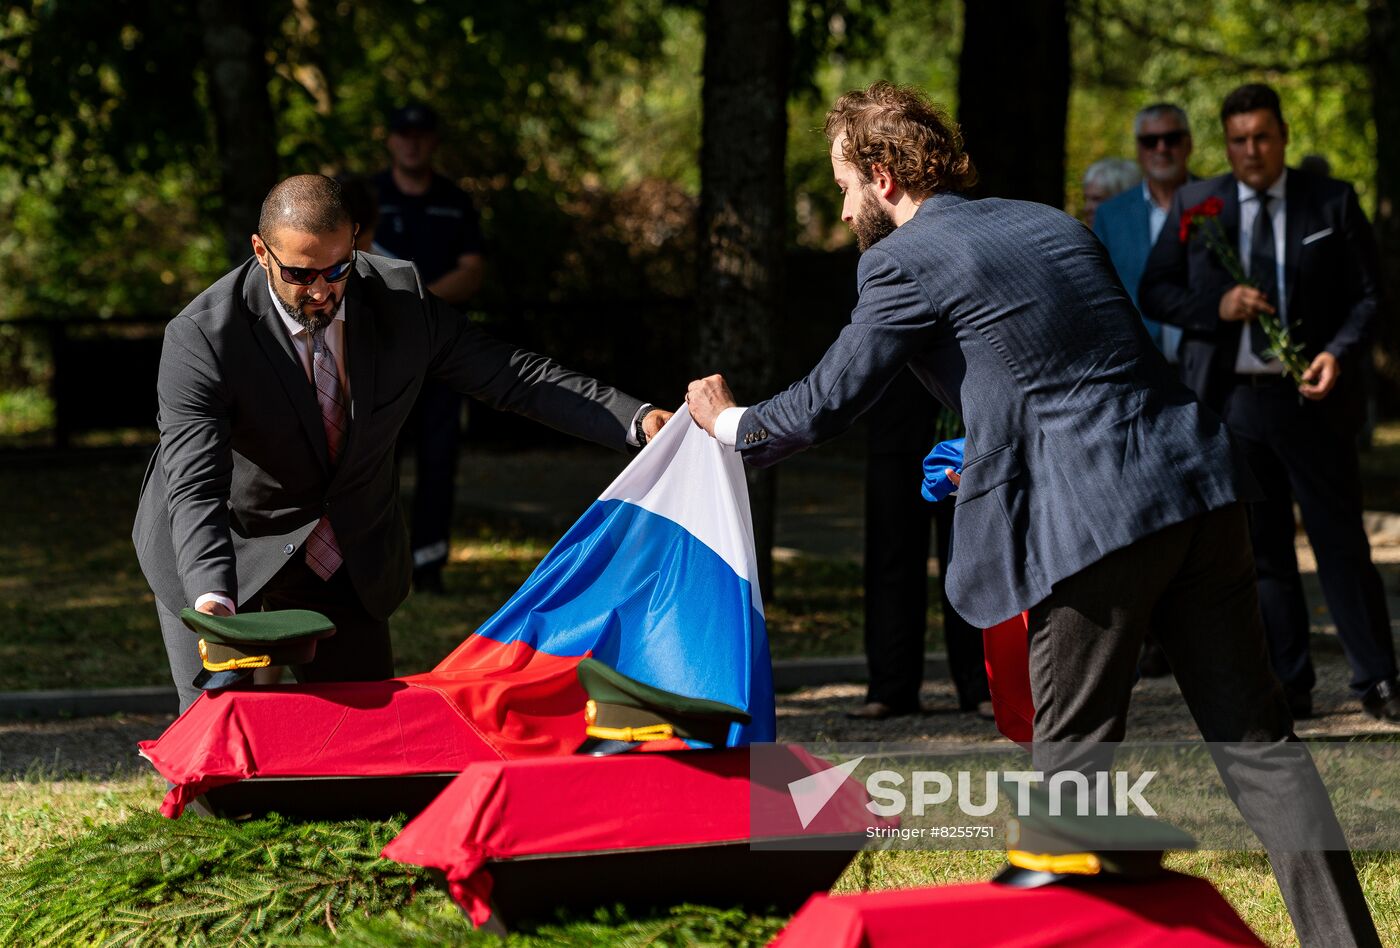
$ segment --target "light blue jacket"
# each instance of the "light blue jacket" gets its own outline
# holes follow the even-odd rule
[[[1152,246],[1150,238],[1149,203],[1144,197],[1142,185],[1135,185],[1100,205],[1095,213],[1094,231],[1109,252],[1113,264],[1134,305],[1141,311],[1138,299],[1138,289]],[[1154,344],[1160,349],[1162,345],[1162,327],[1160,323],[1144,317],[1143,321]]]

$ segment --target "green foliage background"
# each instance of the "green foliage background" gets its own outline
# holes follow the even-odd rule
[[[446,119],[442,166],[477,195],[494,249],[487,306],[522,297],[684,296],[691,289],[690,231],[696,193],[703,31],[701,3],[659,0],[397,3],[390,0],[280,0],[263,6],[282,171],[370,172],[382,164],[383,116],[393,104],[415,97],[436,105]],[[112,3],[94,0],[33,0],[10,6],[0,22],[0,220],[0,316],[173,312],[225,268],[217,232],[216,158],[193,1]],[[1211,4],[1161,6],[1142,0],[1077,0],[1073,5],[1074,77],[1068,134],[1069,211],[1077,211],[1078,176],[1097,157],[1132,154],[1130,117],[1149,100],[1170,99],[1185,105],[1194,121],[1197,173],[1214,174],[1225,167],[1215,110],[1224,91],[1243,80],[1264,79],[1280,87],[1293,131],[1292,156],[1319,151],[1372,202],[1374,141],[1366,76],[1357,58],[1366,34],[1365,0],[1220,0]],[[825,109],[837,93],[881,78],[917,84],[954,109],[962,5],[954,0],[794,0],[794,91],[790,107],[789,176],[793,243],[822,249],[847,244],[819,130]]]

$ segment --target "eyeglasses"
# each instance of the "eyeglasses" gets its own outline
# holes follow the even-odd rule
[[[1182,143],[1189,133],[1181,129],[1157,134],[1143,134],[1137,136],[1137,143],[1146,150],[1156,150],[1160,144],[1165,143],[1168,148],[1173,148]]]
[[[328,283],[336,283],[344,281],[349,275],[355,263],[356,251],[352,246],[351,258],[326,268],[290,267],[282,263],[264,239],[263,243],[274,262],[278,265],[281,278],[287,283],[300,286],[312,285],[318,277],[322,277]]]

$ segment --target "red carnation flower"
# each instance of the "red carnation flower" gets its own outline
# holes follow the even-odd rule
[[[1217,217],[1223,209],[1223,200],[1217,196],[1212,196],[1202,202],[1187,209],[1183,212],[1179,231],[1179,241],[1184,244],[1188,241],[1192,230],[1196,223],[1198,218],[1206,218]]]

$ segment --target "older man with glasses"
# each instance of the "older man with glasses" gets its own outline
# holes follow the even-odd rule
[[[394,675],[388,619],[408,593],[411,561],[398,492],[394,445],[416,396],[428,379],[589,440],[619,449],[646,443],[670,415],[531,352],[488,337],[425,288],[414,264],[354,251],[355,232],[339,183],[320,175],[299,175],[277,184],[264,200],[252,257],[205,290],[167,326],[157,382],[160,440],[145,477],[132,539],[151,589],[182,711],[196,699],[212,668],[178,615],[186,606],[214,616],[268,609],[311,609],[328,615],[337,633],[319,644],[313,661],[293,669],[300,681],[375,680]]]
[[[1099,205],[1092,227],[1107,249],[1117,272],[1134,303],[1138,305],[1138,288],[1149,254],[1164,226],[1176,190],[1191,179],[1187,165],[1193,146],[1188,119],[1181,107],[1168,103],[1155,103],[1140,110],[1135,117],[1134,124],[1138,163],[1144,173],[1141,186],[1127,190]],[[1143,318],[1154,342],[1171,363],[1176,361],[1181,334],[1179,328]]]

